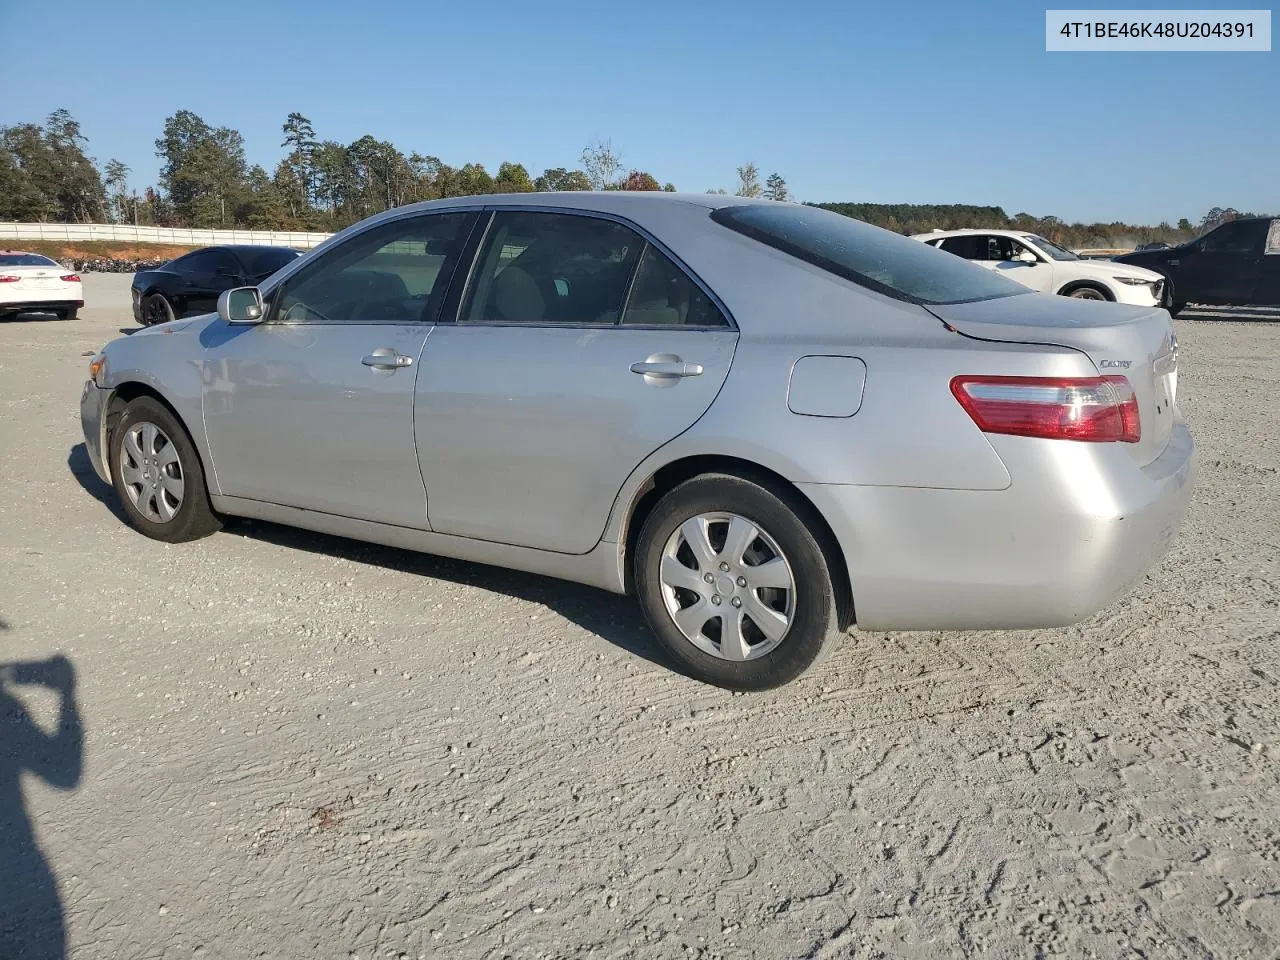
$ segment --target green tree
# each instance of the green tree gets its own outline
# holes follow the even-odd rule
[[[316,185],[314,162],[314,155],[318,145],[311,121],[299,112],[291,112],[282,126],[284,138],[280,146],[290,148],[282,163],[289,172],[283,176],[278,166],[276,175],[276,186],[281,189],[294,217],[305,216],[314,202]]]
[[[770,199],[777,201],[785,201],[789,199],[789,193],[785,179],[775,172],[767,178],[765,186],[765,196]]]
[[[762,193],[762,188],[759,181],[759,174],[758,169],[754,163],[748,163],[736,169],[739,180],[739,186],[735,195],[742,197],[760,197]]]
[[[243,139],[239,133],[227,127],[213,128],[191,111],[181,110],[165,120],[163,135],[155,141],[157,155],[164,161],[161,172],[161,184],[168,194],[177,216],[186,224],[197,227],[232,226],[237,205],[244,200],[246,168]]]
[[[1189,233],[1193,231],[1194,227],[1188,218],[1184,217],[1178,220],[1177,225],[1177,230],[1181,232]]]
[[[106,164],[103,177],[107,198],[108,217],[114,223],[133,222],[136,218],[136,196],[131,198],[128,189],[129,167],[117,159],[111,159]]]
[[[677,192],[676,188],[674,184],[670,182],[666,182],[662,188],[664,192]]]
[[[85,222],[99,221],[107,217],[105,189],[99,172],[85,152],[87,140],[81,133],[79,125],[65,109],[51,113],[43,125],[29,123],[0,128],[0,154],[6,158],[0,162],[0,210],[5,210],[8,216],[37,221]]]
[[[521,164],[509,162],[503,162],[499,168],[492,187],[494,193],[508,193],[531,192],[535,190],[535,186],[526,168]]]
[[[592,189],[592,184],[586,173],[580,170],[569,171],[562,167],[546,169],[535,181],[535,189],[539,191],[583,191]]]

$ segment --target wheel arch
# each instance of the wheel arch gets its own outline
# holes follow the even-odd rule
[[[726,474],[755,483],[768,490],[784,502],[814,534],[828,567],[836,597],[838,628],[844,631],[855,622],[854,598],[847,560],[832,528],[816,505],[793,483],[775,471],[748,460],[727,455],[709,454],[682,457],[661,466],[644,481],[634,495],[625,514],[619,542],[623,582],[626,593],[634,595],[632,563],[640,531],[647,517],[662,497],[681,483],[698,476],[709,474]]]
[[[135,399],[149,397],[157,401],[169,411],[186,432],[200,460],[207,484],[211,486],[210,493],[217,492],[212,488],[215,481],[208,453],[202,442],[203,438],[193,431],[185,418],[174,403],[153,385],[135,380],[125,380],[112,388],[110,397],[106,401],[102,423],[102,453],[107,472],[113,476],[110,451],[112,433],[126,406]]]
[[[1058,289],[1057,295],[1068,296],[1076,290],[1087,288],[1099,291],[1108,301],[1115,302],[1116,298],[1114,291],[1104,282],[1092,279],[1082,279],[1068,282]]]

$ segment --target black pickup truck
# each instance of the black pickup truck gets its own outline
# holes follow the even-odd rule
[[[1228,221],[1193,241],[1167,249],[1142,251],[1116,257],[1114,261],[1152,269],[1166,275],[1166,304],[1174,315],[1190,303],[1220,306],[1280,306],[1280,218],[1251,217]]]

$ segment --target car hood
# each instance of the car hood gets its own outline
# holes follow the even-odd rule
[[[1069,262],[1073,270],[1078,270],[1082,275],[1095,276],[1099,278],[1132,277],[1154,282],[1164,278],[1160,273],[1143,267],[1127,263],[1120,263],[1110,260],[1082,260]]]

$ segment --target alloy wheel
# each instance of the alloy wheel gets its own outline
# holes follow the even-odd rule
[[[683,636],[704,653],[728,661],[748,661],[767,655],[783,641],[791,627],[795,611],[796,585],[791,566],[775,540],[761,526],[733,512],[702,513],[685,521],[670,536],[662,552],[659,578],[666,610]]]
[[[165,523],[172,520],[181,507],[185,488],[185,477],[178,451],[172,441],[161,428],[152,423],[143,421],[132,425],[127,429],[120,447],[120,474],[125,491],[133,506],[147,519],[156,523]]]

